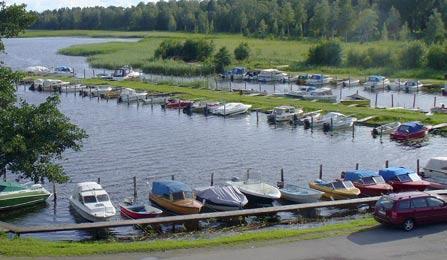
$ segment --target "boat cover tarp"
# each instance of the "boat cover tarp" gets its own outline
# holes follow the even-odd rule
[[[213,186],[197,190],[196,195],[201,198],[212,202],[212,203],[224,205],[229,206],[238,206],[242,207],[248,203],[248,201],[244,194],[241,193],[236,187],[230,186]]]
[[[409,122],[401,124],[399,127],[397,131],[399,132],[414,133],[418,132],[424,129],[424,127],[421,123],[417,122]]]
[[[380,170],[379,171],[379,175],[381,175],[385,181],[387,181],[399,175],[403,175],[407,174],[412,173],[412,171],[406,168],[402,167],[390,167]]]
[[[4,181],[0,181],[0,192],[12,192],[17,191],[24,190],[27,188],[25,187],[19,183],[15,182]]]
[[[345,176],[344,179],[348,181],[356,181],[364,178],[378,176],[378,173],[370,170],[355,170],[353,171],[349,171],[345,172]]]
[[[152,192],[157,195],[168,195],[168,196],[173,193],[182,192],[192,192],[191,188],[185,184],[181,182],[176,181],[172,181],[166,180],[168,181],[154,181],[152,187]]]

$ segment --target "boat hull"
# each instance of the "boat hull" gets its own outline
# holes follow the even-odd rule
[[[391,193],[393,190],[391,186],[387,185],[363,185],[354,183],[354,186],[360,190],[360,195],[365,197],[382,196],[382,195]]]
[[[135,219],[151,218],[158,217],[162,212],[162,211],[154,213],[155,212],[137,212],[132,210],[128,208],[123,205],[120,205],[120,211],[121,215],[128,218]]]
[[[212,202],[199,197],[197,197],[197,200],[203,202],[203,206],[211,211],[231,211],[238,210],[242,209],[242,207],[234,206],[227,205],[214,203]]]
[[[242,193],[247,197],[248,201],[249,204],[254,205],[267,205],[271,206],[274,200],[273,198],[269,197],[260,196],[247,193],[241,190]]]
[[[430,187],[430,183],[425,181],[416,181],[412,182],[403,182],[405,183],[399,182],[392,182],[388,183],[394,188],[392,189],[396,192],[415,191],[423,191]]]
[[[51,194],[52,193],[47,193],[36,191],[32,191],[34,192],[29,192],[19,193],[4,195],[0,195],[0,210],[6,210],[14,208],[18,208],[45,202]]]
[[[115,214],[102,217],[100,217],[94,216],[85,211],[76,204],[78,203],[73,202],[73,200],[74,199],[70,198],[70,205],[75,211],[75,212],[83,218],[91,222],[98,222],[107,221],[112,217],[113,217],[114,215]]]
[[[313,189],[315,189],[324,192],[323,197],[330,200],[336,200],[351,199],[356,198],[360,195],[360,190],[357,188],[345,190],[335,190],[322,186],[318,185],[315,183],[309,183],[309,187]]]
[[[289,201],[297,203],[312,203],[316,202],[320,200],[322,196],[322,194],[318,194],[302,195],[296,195],[284,192],[285,191],[281,191],[282,193],[282,198]]]
[[[424,138],[425,137],[427,133],[427,129],[423,129],[423,130],[413,133],[408,134],[404,133],[396,132],[392,132],[390,135],[391,138],[395,140],[399,140],[404,141],[408,140]]]
[[[154,203],[161,207],[166,209],[172,212],[180,215],[197,214],[199,213],[202,207],[201,203],[193,199],[189,199],[176,201],[172,201],[162,197],[156,195],[150,192],[149,196],[149,200]]]

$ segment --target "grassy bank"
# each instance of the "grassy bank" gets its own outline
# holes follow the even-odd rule
[[[322,110],[326,112],[331,111],[337,111],[349,115],[353,115],[359,118],[371,116],[378,116],[369,123],[384,123],[396,121],[406,122],[407,121],[421,121],[427,124],[437,124],[447,122],[447,114],[437,114],[430,116],[421,113],[405,110],[395,110],[377,109],[362,107],[349,107],[344,105],[319,102],[315,102],[286,98],[266,96],[246,96],[231,92],[217,91],[195,87],[175,86],[159,84],[159,85],[135,81],[113,82],[95,79],[84,80],[84,83],[93,85],[98,84],[105,84],[155,92],[168,93],[173,93],[182,98],[189,99],[193,99],[210,100],[226,102],[239,102],[252,104],[254,109],[259,109],[264,111],[269,110],[276,106],[285,105],[290,105],[303,108],[306,111]]]
[[[27,31],[23,37],[68,36],[105,37],[145,37],[141,41],[132,43],[105,43],[77,45],[60,50],[63,55],[87,56],[93,67],[114,69],[125,64],[130,64],[135,67],[166,74],[178,71],[177,75],[200,74],[201,70],[197,68],[197,64],[190,64],[179,61],[166,63],[152,59],[155,50],[164,39],[178,39],[201,38],[213,41],[217,49],[224,46],[232,52],[241,42],[247,42],[251,49],[251,55],[248,60],[241,62],[233,61],[232,66],[242,65],[251,68],[264,68],[279,67],[295,74],[303,72],[321,72],[342,77],[352,76],[361,78],[373,74],[382,74],[394,78],[416,78],[426,80],[433,84],[439,84],[443,82],[443,73],[425,68],[413,69],[397,69],[393,67],[364,69],[344,67],[309,67],[303,64],[310,47],[315,44],[316,40],[304,40],[298,41],[294,40],[258,39],[245,37],[241,35],[230,34],[214,34],[210,35],[189,33],[153,32],[86,31],[78,30],[62,30],[58,31]],[[396,53],[407,43],[399,41],[377,41],[366,43],[342,43],[345,56],[351,50],[364,51],[371,47]]]
[[[370,217],[360,219],[341,223],[325,225],[320,227],[305,229],[273,229],[261,231],[246,232],[234,235],[222,235],[215,238],[181,239],[172,239],[136,242],[116,242],[112,241],[104,242],[55,242],[29,238],[18,238],[10,240],[4,235],[0,237],[0,255],[7,256],[27,256],[31,257],[46,256],[71,256],[133,252],[150,252],[172,250],[177,249],[215,247],[227,245],[234,245],[264,241],[269,241],[277,239],[287,239],[292,241],[326,238],[349,234],[353,232],[358,232],[375,226],[378,224]]]

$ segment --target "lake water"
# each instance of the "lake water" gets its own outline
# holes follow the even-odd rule
[[[38,206],[0,215],[0,220],[20,225],[40,225],[82,222],[69,208],[68,199],[76,183],[86,181],[95,181],[101,177],[101,183],[109,193],[115,206],[133,194],[132,176],[137,176],[139,199],[146,201],[150,187],[148,176],[164,174],[175,174],[176,179],[184,182],[193,187],[208,185],[211,172],[215,177],[215,183],[224,182],[234,176],[243,177],[247,169],[251,168],[251,176],[260,178],[264,181],[274,185],[279,179],[280,168],[284,169],[286,182],[304,184],[318,177],[319,165],[323,163],[324,179],[333,179],[339,177],[341,171],[354,168],[357,162],[361,168],[378,169],[384,166],[385,160],[389,160],[391,166],[405,166],[415,169],[417,158],[421,159],[422,166],[432,156],[445,156],[447,139],[437,136],[431,136],[422,143],[410,146],[390,141],[388,137],[373,139],[370,134],[371,128],[363,127],[356,127],[354,140],[351,131],[337,132],[332,135],[287,125],[275,127],[267,124],[265,115],[261,114],[258,123],[255,114],[244,115],[233,118],[197,115],[189,116],[175,110],[162,110],[160,106],[143,106],[118,104],[114,101],[109,101],[85,98],[72,94],[62,94],[60,109],[75,123],[86,130],[89,135],[81,152],[66,151],[65,158],[61,163],[71,179],[69,183],[57,186],[58,201],[55,205],[51,200],[44,206]],[[34,235],[51,239],[82,239],[94,237],[96,234],[85,231],[71,231],[49,234],[40,234]],[[46,93],[30,92],[20,85],[17,95],[34,104],[40,103],[51,94]],[[132,228],[117,228],[110,231],[113,235],[120,236],[139,233]],[[85,65],[85,59],[69,57],[74,60],[72,64]],[[98,39],[75,38],[76,43]],[[68,45],[74,43],[58,37],[56,41],[63,41]],[[64,47],[61,43],[53,43],[49,41],[49,45]],[[41,48],[43,59],[48,48]],[[11,40],[7,44],[11,56]],[[26,66],[38,64],[29,62]],[[50,185],[45,186],[51,191]],[[56,59],[62,58],[56,54]]]

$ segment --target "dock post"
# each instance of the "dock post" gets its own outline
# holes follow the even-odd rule
[[[137,196],[137,187],[136,180],[136,176],[134,176],[133,179],[133,184],[134,194],[134,198],[138,197]]]
[[[417,174],[420,175],[420,161],[421,160],[417,159]]]
[[[261,83],[259,83],[259,92],[263,92],[261,90]]]
[[[99,185],[100,183],[100,177],[98,177],[97,182]]]
[[[175,175],[171,175],[171,180],[175,181],[173,180],[175,180]]]
[[[375,98],[375,108],[377,108],[378,100],[378,93],[376,93]]]
[[[280,172],[281,182],[284,183],[284,171],[282,167]]]
[[[394,94],[391,94],[391,107],[394,107]]]
[[[244,84],[245,86],[245,90],[247,90],[247,82],[245,80]]]
[[[323,174],[323,166],[324,165],[320,164],[319,173],[319,179],[322,180]]]
[[[433,107],[436,107],[437,98],[438,97],[434,96],[434,103]]]
[[[256,116],[257,124],[259,121],[259,111],[260,110],[256,109]]]
[[[230,80],[229,85],[229,90],[231,93],[232,89],[232,82]]]
[[[413,102],[413,110],[416,106],[416,93],[414,93]]]
[[[340,101],[342,98],[342,93],[343,87],[340,87]]]
[[[93,68],[93,77],[95,77],[95,70]]]
[[[352,137],[354,140],[355,136],[355,123],[353,123],[352,126]]]
[[[56,190],[56,185],[54,181],[53,181],[52,185],[53,189],[53,200],[55,203],[57,199]]]
[[[385,162],[385,168],[388,168],[389,166],[389,161],[387,159]]]
[[[313,132],[314,119],[312,115],[311,118],[311,123],[310,125],[311,131],[312,134]]]
[[[273,88],[274,86],[273,90],[275,91],[273,91],[275,94],[276,90],[276,84],[275,82]]]
[[[84,67],[83,76],[84,74],[84,80],[86,77],[86,71]]]
[[[358,170],[359,168],[359,163],[356,163],[356,165],[355,169]]]
[[[333,129],[333,119],[331,116],[330,129],[332,135]]]
[[[246,180],[249,180],[250,174],[250,168],[248,168],[247,171],[246,176]]]
[[[214,184],[214,171],[213,173],[212,171],[211,176],[210,186],[213,186]]]

